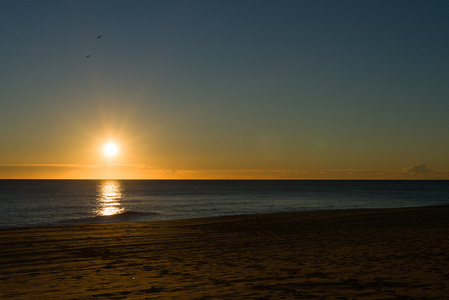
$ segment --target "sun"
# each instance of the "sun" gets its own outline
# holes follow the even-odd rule
[[[116,144],[112,143],[108,143],[103,147],[104,154],[110,157],[111,157],[115,156],[118,152],[118,148]]]

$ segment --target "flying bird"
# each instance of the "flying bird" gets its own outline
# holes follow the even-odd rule
[[[97,40],[98,39],[102,38],[102,35],[98,35],[100,36],[97,36]],[[91,55],[89,55],[85,56],[86,59],[91,57],[89,56]]]

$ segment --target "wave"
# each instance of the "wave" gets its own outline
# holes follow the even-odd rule
[[[104,216],[97,216],[82,218],[63,220],[65,221],[59,221],[58,224],[82,224],[103,223],[127,222],[132,222],[149,221],[153,217],[160,214],[156,212],[144,212],[126,211],[117,214]]]

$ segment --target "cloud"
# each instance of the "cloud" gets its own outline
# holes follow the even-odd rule
[[[416,165],[413,165],[413,166],[409,168],[404,170],[404,174],[411,175],[429,175],[438,173],[436,172],[435,172],[427,168],[428,167],[424,164],[420,164]]]
[[[151,166],[139,164],[120,164],[98,165],[63,164],[62,164],[0,164],[0,179],[104,179],[108,178],[123,179],[144,178],[153,179],[162,177],[159,175],[162,171]]]

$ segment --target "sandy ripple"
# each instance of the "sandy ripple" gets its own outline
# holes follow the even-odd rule
[[[233,298],[246,299],[395,299],[446,299],[449,290],[449,206],[434,207],[368,210],[350,210],[253,215],[143,223],[126,223],[62,226],[0,230],[0,298],[9,299],[225,299]]]

